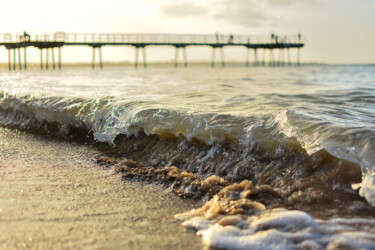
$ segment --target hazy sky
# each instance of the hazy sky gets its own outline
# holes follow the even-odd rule
[[[285,34],[296,34],[300,32],[306,37],[306,45],[302,52],[301,57],[303,62],[344,63],[375,63],[375,0],[221,0],[133,0],[98,0],[84,1],[74,0],[54,1],[34,0],[8,1],[2,3],[2,12],[0,19],[2,24],[0,33],[21,33],[26,29],[30,34],[61,31],[79,33],[159,33],[201,33],[214,34],[215,32],[241,34],[267,35],[272,33]],[[134,48],[103,48],[104,60],[134,60]],[[63,47],[63,60],[68,61],[91,61],[91,50],[87,48],[71,48]],[[152,60],[173,60],[174,48],[147,48],[148,58]],[[193,60],[210,60],[211,49],[207,48],[188,48],[188,57]],[[245,48],[225,48],[225,56],[230,60],[244,60]],[[0,61],[7,61],[7,53],[5,49],[0,49]],[[38,61],[38,57],[34,58],[33,53],[37,55],[38,51],[30,48],[29,60]]]

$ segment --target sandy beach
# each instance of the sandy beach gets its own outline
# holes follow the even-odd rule
[[[13,130],[0,128],[0,249],[7,249],[119,249],[189,249],[201,247],[200,238],[195,236],[193,231],[186,230],[173,218],[174,214],[188,210],[198,205],[188,200],[182,200],[159,186],[141,183],[133,183],[125,182],[115,175],[112,170],[99,168],[90,161],[97,152],[88,146],[60,141],[54,141],[35,135],[31,135]]]

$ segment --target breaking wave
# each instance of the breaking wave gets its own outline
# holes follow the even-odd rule
[[[257,184],[267,184],[276,187],[292,200],[314,199],[309,194],[313,194],[323,199],[333,193],[341,193],[349,199],[356,193],[352,188],[360,189],[359,193],[371,203],[375,204],[374,173],[374,160],[369,152],[374,140],[365,130],[350,131],[336,127],[303,117],[295,112],[286,110],[273,115],[247,117],[208,113],[194,113],[163,108],[147,108],[147,102],[127,102],[110,98],[102,98],[96,97],[91,99],[56,97],[42,97],[35,95],[16,96],[3,92],[1,96],[0,110],[1,124],[5,126],[15,126],[20,128],[69,136],[72,130],[80,130],[80,134],[91,135],[98,141],[112,145],[117,152],[146,164],[176,166],[180,169],[196,173],[201,177],[207,177],[214,174],[233,182],[248,179]]]

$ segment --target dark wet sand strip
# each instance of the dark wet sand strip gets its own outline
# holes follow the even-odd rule
[[[85,146],[64,142],[50,141],[26,134],[6,129],[0,129],[0,249],[32,248],[45,249],[120,249],[184,249],[201,248],[200,238],[195,236],[193,231],[187,231],[173,218],[174,214],[184,212],[200,205],[190,201],[181,199],[158,186],[124,182],[110,170],[101,169],[94,165],[90,159],[98,152]]]

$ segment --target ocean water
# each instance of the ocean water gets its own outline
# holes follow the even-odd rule
[[[105,149],[102,157],[97,158],[98,164],[114,167],[125,181],[134,180],[159,183],[183,198],[207,200],[202,208],[177,214],[175,218],[183,221],[183,225],[196,231],[206,245],[219,248],[286,249],[319,249],[352,248],[375,249],[375,65],[321,65],[317,64],[286,67],[244,67],[236,64],[225,68],[211,68],[207,65],[194,65],[184,68],[154,65],[146,69],[136,69],[124,66],[115,66],[93,70],[87,67],[67,67],[60,71],[42,71],[34,69],[24,72],[10,72],[3,70],[0,75],[0,126],[20,129],[30,133],[43,134],[96,145]]]

